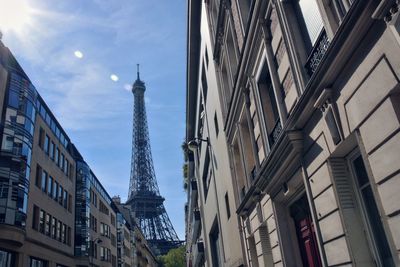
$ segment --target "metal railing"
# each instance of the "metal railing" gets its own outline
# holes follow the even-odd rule
[[[305,65],[305,67],[310,77],[312,76],[315,71],[316,71],[326,52],[328,48],[329,44],[329,40],[325,30],[324,28],[319,35],[317,40],[309,56]]]
[[[274,144],[275,144],[279,137],[282,131],[282,126],[280,120],[281,119],[278,119],[272,131],[269,135],[268,137],[269,141],[270,148],[272,148]]]

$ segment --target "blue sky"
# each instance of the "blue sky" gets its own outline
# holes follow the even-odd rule
[[[180,146],[185,134],[185,69],[186,47],[186,0],[169,1],[149,0],[22,0],[0,0],[1,10],[7,8],[8,3],[19,3],[27,5],[28,14],[23,26],[16,29],[3,29],[3,41],[12,51],[73,142],[78,148],[110,195],[120,195],[125,202],[128,192],[130,172],[133,94],[125,88],[136,80],[136,64],[141,63],[141,78],[145,81],[147,89],[145,96],[154,165],[161,195],[165,197],[165,207],[179,237],[184,240],[184,204],[186,197],[183,189],[182,174],[183,157]],[[81,59],[73,55],[78,49],[84,55]],[[119,79],[116,83],[110,79],[111,74],[117,75]]]

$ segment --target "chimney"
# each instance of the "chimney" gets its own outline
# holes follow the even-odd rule
[[[112,201],[117,204],[121,204],[121,199],[119,195],[112,197]]]

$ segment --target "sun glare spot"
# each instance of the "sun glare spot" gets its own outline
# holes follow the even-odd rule
[[[117,75],[113,74],[112,73],[110,77],[111,79],[111,80],[115,82],[119,80],[119,77]]]
[[[3,32],[12,31],[17,33],[21,33],[24,28],[30,24],[31,24],[31,20],[32,10],[28,4],[26,0],[0,0],[0,28]]]
[[[130,91],[132,88],[133,87],[129,84],[125,84],[124,87],[125,90]]]
[[[84,58],[83,57],[83,53],[81,51],[77,50],[74,52],[75,57],[79,58],[80,59]]]

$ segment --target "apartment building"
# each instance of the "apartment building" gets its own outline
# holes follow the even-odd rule
[[[75,225],[76,229],[75,234],[75,253],[77,266],[108,266],[117,267],[117,208],[109,195],[90,168],[79,153],[77,149],[73,146],[74,151],[73,155],[76,162],[76,212]]]
[[[210,0],[206,1],[189,1],[188,34],[187,141],[197,138],[209,140],[208,133],[220,131],[225,136],[231,177],[223,180],[233,185],[235,210],[239,218],[243,262],[249,266],[399,266],[400,245],[400,200],[397,192],[400,188],[399,164],[400,154],[400,96],[400,57],[400,25],[398,1],[346,0],[325,1],[313,0],[262,1],[258,0],[240,1]],[[207,94],[215,93],[219,102],[220,118],[216,115],[218,123],[210,123],[207,133],[200,127],[206,117],[214,117],[215,112],[202,107],[202,103],[193,96],[203,79],[202,68],[208,65],[215,66],[216,86],[208,86]],[[207,253],[213,245],[206,242],[204,266],[223,266],[223,254]],[[194,172],[201,172],[204,159],[194,159]],[[195,176],[199,192],[205,191],[200,176]],[[209,216],[200,210],[201,220]],[[188,249],[197,242],[192,239]],[[213,77],[209,75],[204,79],[208,82]],[[216,161],[222,160],[214,153]],[[221,246],[231,244],[224,241]]]
[[[27,267],[106,266],[117,267],[117,217],[118,209],[106,191],[69,138],[10,51],[0,41],[0,83],[1,133],[0,168],[0,266],[11,267]]]
[[[2,140],[0,158],[1,163],[0,186],[0,240],[1,266],[73,266],[73,242],[74,222],[75,186],[74,163],[69,151],[70,142],[67,136],[30,81],[9,50],[0,42],[0,64],[1,140]]]
[[[151,250],[143,234],[137,224],[133,216],[129,205],[121,204],[121,200],[119,196],[114,196],[113,201],[118,210],[117,215],[117,243],[118,267],[134,267],[158,266],[157,260],[154,254]]]
[[[189,24],[189,40],[187,85],[188,89],[187,96],[188,105],[187,114],[187,128],[186,137],[188,145],[188,171],[189,191],[187,221],[189,226],[186,235],[191,242],[187,242],[188,256],[187,260],[189,265],[198,266],[206,265],[211,266],[239,266],[244,264],[242,256],[238,217],[235,211],[234,188],[232,183],[227,141],[223,128],[223,115],[220,105],[221,98],[218,92],[218,77],[215,62],[213,61],[211,32],[207,22],[206,6],[200,1],[189,1],[188,13],[191,20]]]

